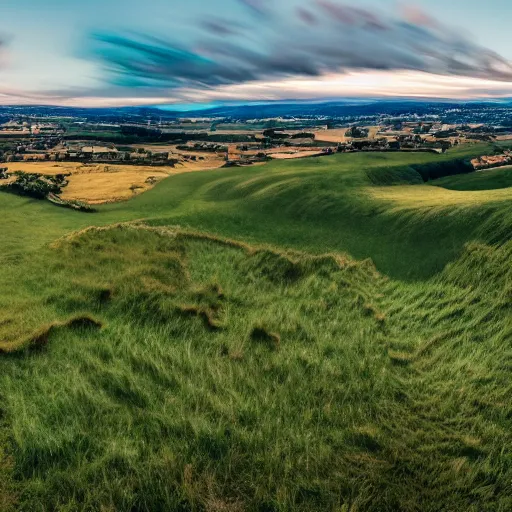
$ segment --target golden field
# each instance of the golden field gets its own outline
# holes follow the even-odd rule
[[[315,140],[318,141],[334,143],[345,143],[354,139],[345,135],[348,129],[349,128],[340,128],[338,129],[331,129],[315,131]],[[368,139],[375,139],[380,129],[380,126],[371,126],[366,128],[369,128]]]
[[[9,172],[20,171],[31,173],[51,175],[62,174],[72,174],[68,179],[69,183],[63,190],[61,197],[66,200],[76,200],[92,204],[98,204],[126,200],[151,188],[160,181],[171,175],[220,167],[220,162],[213,162],[209,159],[204,161],[192,162],[179,162],[176,167],[166,166],[123,165],[117,164],[85,164],[78,162],[16,162],[5,164]]]

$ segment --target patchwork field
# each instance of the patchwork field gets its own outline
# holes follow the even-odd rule
[[[408,512],[466,511],[504,512],[512,509],[512,308],[512,205],[508,169],[457,175],[466,160],[493,150],[485,145],[464,146],[440,155],[425,153],[356,153],[269,163],[262,166],[175,174],[128,201],[97,206],[97,213],[86,214],[57,207],[47,202],[1,193],[2,239],[0,288],[0,511],[143,511],[166,510],[221,512],[343,511]]]

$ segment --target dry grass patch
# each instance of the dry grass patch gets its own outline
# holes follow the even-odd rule
[[[20,171],[31,173],[48,175],[71,174],[68,179],[69,183],[63,190],[61,197],[65,200],[75,200],[91,204],[99,204],[127,200],[154,187],[160,181],[171,175],[216,168],[220,167],[225,161],[221,158],[213,158],[209,157],[203,161],[180,161],[176,167],[137,165],[107,164],[72,162],[18,162],[6,164],[9,172]]]
[[[375,139],[376,138],[378,133],[380,130],[380,126],[373,126],[369,127],[369,133],[368,138],[373,139]]]
[[[64,189],[61,197],[66,200],[76,200],[92,204],[97,204],[128,199],[151,188],[160,181],[170,175],[181,172],[170,167],[160,167],[104,164],[85,164],[78,162],[62,162],[58,163],[46,162],[18,162],[6,164],[9,172],[20,170],[27,173],[43,174],[47,175],[70,174],[68,179],[69,183]]]
[[[4,342],[0,341],[0,354],[5,354],[14,353],[26,349],[32,349],[36,350],[45,347],[49,342],[51,335],[58,329],[66,328],[75,330],[88,329],[102,329],[103,323],[87,314],[74,316],[63,322],[53,322],[40,328],[26,338],[22,338],[13,342]]]
[[[345,135],[348,129],[349,128],[339,128],[337,129],[331,129],[316,131],[315,134],[315,140],[324,142],[339,143],[344,143],[349,142],[355,140]],[[368,136],[369,139],[375,139],[377,135],[380,130],[380,126],[372,126],[366,127],[369,131]]]
[[[323,153],[322,151],[318,151],[316,148],[312,150],[305,150],[289,152],[271,153],[270,156],[275,159],[294,159],[303,158],[322,155]]]
[[[157,183],[171,174],[152,168],[151,170],[131,169],[127,166],[127,170],[110,172],[102,172],[87,174],[78,174],[70,177],[69,184],[63,191],[61,197],[66,200],[77,200],[92,204],[98,204],[130,199],[132,197],[150,189]]]
[[[323,130],[315,132],[315,140],[324,142],[341,143],[347,142],[348,139],[345,134],[349,128],[343,128],[341,129],[333,129]]]

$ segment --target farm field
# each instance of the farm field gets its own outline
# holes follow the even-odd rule
[[[321,130],[315,131],[315,140],[320,141],[334,143],[344,143],[353,140],[352,138],[345,135],[348,129],[349,128],[343,128],[339,129],[338,128],[334,129]],[[375,139],[380,128],[379,126],[369,126],[368,139]]]
[[[188,150],[179,149],[174,145],[152,145],[136,144],[131,146],[135,149],[146,149],[156,153],[169,153],[181,159],[188,158],[179,162],[178,166],[193,170],[198,170],[219,168],[225,164],[224,154],[220,153],[194,151],[193,147]],[[238,148],[240,144],[227,143],[230,159],[238,160],[242,154],[248,156],[254,156],[261,153],[276,159],[288,159],[301,158],[309,156],[314,156],[322,154],[322,148],[317,147],[305,148],[281,147],[275,147],[267,149],[255,149],[251,147],[254,143],[250,143],[246,144],[248,149],[242,151]],[[194,160],[189,160],[190,155],[196,158]]]
[[[340,129],[331,129],[315,131],[315,140],[320,141],[334,143],[345,143],[348,139],[345,134],[349,128],[342,128]]]
[[[293,159],[309,157],[322,155],[322,151],[313,150],[307,151],[301,150],[303,151],[273,152],[269,153],[270,156],[275,159]]]
[[[151,189],[127,201],[98,205],[96,213],[82,213],[57,207],[45,201],[0,193],[2,229],[0,292],[0,511],[142,511],[165,510],[221,512],[344,511],[509,511],[512,507],[512,387],[509,374],[512,367],[512,198],[509,168],[455,175],[467,159],[492,152],[490,145],[464,145],[444,153],[356,153],[292,160],[276,160],[260,166],[214,169],[204,172],[172,172]]]
[[[47,175],[72,174],[68,179],[69,183],[63,190],[62,198],[66,200],[77,200],[93,204],[98,204],[125,200],[148,190],[161,180],[171,175],[187,172],[205,170],[218,167],[225,162],[221,159],[208,158],[203,161],[187,161],[179,162],[175,167],[165,166],[102,164],[97,163],[85,164],[78,162],[19,162],[5,164],[10,173],[17,171]]]

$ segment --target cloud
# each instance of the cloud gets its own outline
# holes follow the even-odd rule
[[[0,104],[26,104],[101,107],[109,106],[190,104],[195,103],[209,104],[213,103],[228,104],[232,102],[244,103],[258,101],[266,102],[296,100],[306,100],[323,101],[365,97],[375,99],[397,98],[438,99],[455,100],[512,98],[512,85],[504,82],[453,76],[444,76],[412,71],[352,71],[347,73],[308,78],[290,78],[282,80],[241,84],[233,84],[210,89],[192,90],[173,90],[171,95],[153,88],[131,91],[116,87],[99,88],[95,87],[86,88],[80,87],[49,91],[21,92],[19,88],[0,89]]]
[[[255,13],[261,16],[265,16],[271,13],[270,7],[271,5],[269,0],[238,0],[241,4],[253,11]]]
[[[213,89],[201,90],[177,91],[184,102],[227,102],[231,101],[246,102],[254,101],[317,100],[330,100],[356,98],[370,98],[374,99],[393,98],[413,98],[422,99],[433,98],[450,100],[455,99],[497,98],[512,97],[512,85],[502,81],[493,81],[484,79],[432,74],[415,71],[352,71],[341,74],[334,74],[317,77],[288,78],[274,81],[227,85]]]
[[[2,69],[6,64],[7,53],[6,51],[7,41],[0,34],[0,69]]]
[[[195,42],[168,41],[149,34],[108,33],[95,36],[94,52],[108,70],[110,83],[131,88],[188,89],[201,89],[294,77],[316,77],[348,70],[386,70],[417,71],[442,75],[453,75],[512,82],[512,65],[498,54],[475,43],[463,34],[438,22],[417,8],[405,5],[401,13],[393,15],[329,0],[300,1],[285,11],[269,0],[236,0],[244,7],[239,18],[213,18],[197,21],[202,34]]]

